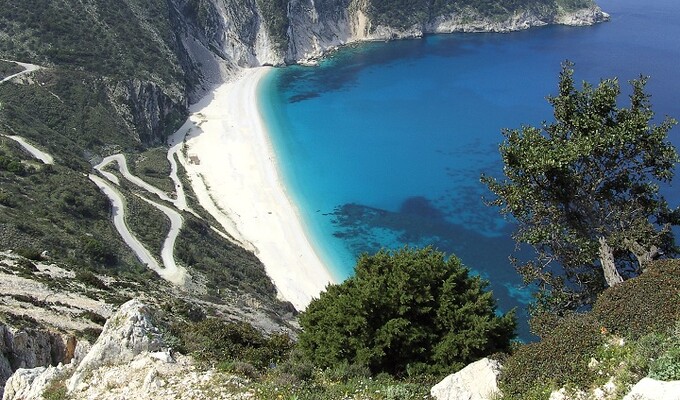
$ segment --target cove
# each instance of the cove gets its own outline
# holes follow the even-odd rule
[[[497,209],[484,205],[483,198],[491,195],[478,179],[482,173],[501,176],[502,167],[497,149],[503,128],[517,128],[552,119],[552,109],[544,98],[555,93],[560,65],[566,59],[575,63],[575,79],[597,83],[601,78],[618,77],[625,95],[629,92],[627,82],[643,74],[651,77],[647,87],[656,116],[680,116],[680,27],[674,20],[680,13],[680,4],[672,0],[652,0],[643,4],[632,0],[598,2],[612,17],[610,22],[588,27],[553,26],[506,34],[483,33],[428,36],[422,39],[352,45],[338,51],[314,67],[295,66],[277,69],[265,79],[259,90],[260,107],[268,127],[287,190],[297,204],[314,246],[339,280],[350,276],[358,254],[381,249],[430,245],[458,257],[476,273],[488,279],[502,311],[518,308],[520,338],[530,339],[525,308],[532,298],[507,258],[514,253],[513,224],[501,218]],[[673,207],[680,202],[678,184],[662,188]],[[677,126],[671,133],[671,141],[680,146]]]

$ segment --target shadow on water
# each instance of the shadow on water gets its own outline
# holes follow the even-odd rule
[[[514,243],[510,238],[510,233],[499,237],[490,237],[449,221],[446,214],[425,197],[417,196],[404,200],[398,211],[390,211],[358,204],[346,204],[337,208],[333,214],[336,231],[333,235],[345,241],[355,255],[366,253],[372,254],[383,248],[399,248],[405,245],[420,247],[431,245],[449,255],[455,255],[474,272],[490,282],[489,286],[497,300],[500,311],[505,312],[513,308],[517,308],[519,340],[531,341],[536,338],[530,334],[528,324],[527,305],[531,300],[531,293],[523,284],[520,277],[511,265],[508,256],[514,253]]]

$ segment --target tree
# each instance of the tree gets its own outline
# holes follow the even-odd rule
[[[539,282],[538,304],[548,310],[575,309],[592,302],[597,293],[641,272],[646,262],[662,254],[675,253],[674,241],[670,225],[677,225],[679,211],[671,211],[659,190],[659,183],[671,181],[678,158],[675,148],[667,139],[667,133],[677,121],[667,118],[657,126],[651,123],[654,114],[644,89],[647,79],[643,77],[631,81],[632,91],[629,108],[617,108],[616,103],[620,90],[617,79],[602,80],[596,88],[584,82],[580,91],[574,85],[572,64],[567,62],[561,69],[558,96],[547,98],[554,109],[555,121],[540,128],[528,126],[503,132],[505,139],[500,146],[505,178],[501,180],[482,175],[482,180],[496,196],[490,203],[501,208],[501,212],[514,217],[518,224],[514,237],[517,242],[530,244],[536,251],[536,260],[518,267],[526,280]]]
[[[456,257],[445,258],[444,254],[429,248],[418,250],[406,248],[395,252],[381,251],[372,256],[364,255],[360,258],[355,269],[355,275],[339,285],[329,285],[319,298],[312,301],[300,318],[302,329],[298,344],[301,353],[316,365],[324,368],[344,363],[368,367],[374,373],[385,372],[399,376],[409,373],[450,373],[477,359],[498,351],[507,350],[514,335],[515,323],[514,311],[500,316],[495,313],[495,302],[491,292],[485,292],[486,282],[477,276],[472,276]]]

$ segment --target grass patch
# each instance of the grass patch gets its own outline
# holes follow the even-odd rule
[[[173,182],[169,176],[171,171],[170,164],[167,159],[167,148],[162,147],[158,147],[136,154],[130,155],[128,159],[128,165],[131,173],[141,178],[148,183],[170,194],[175,190]]]
[[[147,202],[134,195],[126,196],[126,222],[129,228],[134,234],[156,258],[160,258],[161,250],[170,228],[170,221],[166,214]],[[153,201],[162,202],[154,199]]]

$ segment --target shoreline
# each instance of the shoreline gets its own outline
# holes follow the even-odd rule
[[[256,253],[276,287],[280,298],[289,301],[300,311],[329,284],[335,282],[332,273],[314,250],[296,205],[288,195],[279,171],[273,146],[259,108],[258,86],[272,67],[260,67],[240,70],[232,79],[218,86],[191,107],[189,120],[167,141],[171,147],[178,146],[182,149],[176,153],[186,171],[200,204],[215,217],[225,230],[238,244]]]

